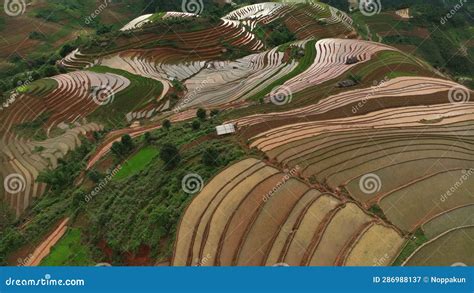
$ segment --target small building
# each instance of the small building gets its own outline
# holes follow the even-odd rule
[[[221,136],[223,135],[232,134],[236,132],[234,124],[223,124],[225,125],[220,125],[216,127],[216,129],[217,135]]]

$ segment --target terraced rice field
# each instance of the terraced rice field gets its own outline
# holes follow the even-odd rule
[[[474,256],[472,253],[472,246],[474,242],[474,226],[461,226],[447,231],[421,246],[421,247],[412,254],[404,264],[408,266],[449,266],[461,263],[468,266],[474,265]]]
[[[311,188],[305,183],[256,159],[246,159],[227,168],[210,181],[188,207],[179,226],[172,265],[219,265],[223,266],[236,265],[274,265],[282,262],[294,265],[311,265],[315,264],[334,265],[340,261],[341,257],[355,245],[365,223],[376,223],[377,219],[363,211],[357,204],[350,202],[342,202],[332,194],[323,194]],[[389,233],[394,241],[378,243],[376,252],[359,258],[361,263],[351,258],[351,264],[362,265],[368,258],[377,256],[381,253],[389,255],[388,259],[394,258],[403,244],[403,239],[393,227],[384,227],[383,233]],[[363,254],[364,245],[362,241],[354,253]],[[368,237],[381,236],[381,231],[370,232]]]

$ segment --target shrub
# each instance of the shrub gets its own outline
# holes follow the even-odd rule
[[[166,169],[172,169],[177,166],[181,159],[179,152],[177,148],[177,147],[172,144],[168,143],[167,143],[165,144],[164,144],[160,152],[160,157],[161,159],[165,164]]]
[[[219,157],[220,153],[219,152],[216,148],[212,147],[208,147],[210,148],[205,149],[202,155],[202,161],[205,165],[210,167],[219,165]]]
[[[199,121],[195,120],[192,122],[192,128],[193,130],[197,130],[199,129],[201,125]]]
[[[167,119],[165,119],[162,124],[163,127],[167,130],[169,130],[171,126],[171,122]]]
[[[196,116],[201,120],[205,120],[207,115],[206,110],[205,110],[201,108],[199,108],[196,113]]]

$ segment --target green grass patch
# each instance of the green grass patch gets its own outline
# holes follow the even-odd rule
[[[142,149],[134,155],[124,163],[123,162],[122,167],[119,172],[115,175],[114,180],[121,180],[137,173],[142,170],[146,168],[149,163],[158,155],[159,151],[155,147],[146,147]]]
[[[423,244],[428,241],[428,239],[421,228],[420,228],[415,231],[415,232],[412,237],[408,241],[405,246],[400,253],[397,258],[393,263],[392,265],[395,266],[400,266],[417,248]]]
[[[83,243],[82,235],[80,230],[76,228],[69,228],[66,232],[64,236],[53,246],[49,255],[45,258],[44,258],[40,264],[42,266],[86,266],[94,264],[91,257],[91,253],[88,247],[85,245]]]

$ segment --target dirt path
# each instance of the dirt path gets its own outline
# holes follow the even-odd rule
[[[70,218],[65,218],[53,232],[36,248],[31,256],[26,263],[25,266],[38,266],[45,257],[49,254],[51,249],[61,238],[65,233],[68,227],[67,224]]]

